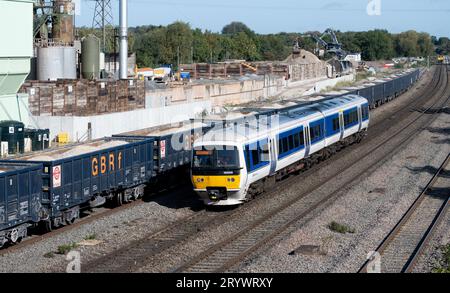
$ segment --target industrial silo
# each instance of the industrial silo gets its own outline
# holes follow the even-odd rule
[[[61,78],[64,78],[64,51],[65,47],[45,47],[41,48],[38,48],[37,65],[37,79],[45,81],[54,81]]]
[[[89,35],[82,40],[82,74],[84,78],[89,79],[98,79],[100,71],[100,39],[93,35]]]
[[[77,52],[75,47],[64,47],[64,74],[63,78],[66,79],[76,79],[77,77],[77,70],[76,66],[77,60]]]

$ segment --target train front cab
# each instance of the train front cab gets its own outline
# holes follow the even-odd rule
[[[194,191],[199,195],[206,205],[236,205],[242,203],[242,196],[241,191],[245,185],[245,181],[240,178],[246,178],[245,173],[243,158],[239,154],[243,152],[238,147],[229,145],[222,145],[214,146],[202,145],[193,148],[193,156],[191,172],[192,183],[194,187]]]

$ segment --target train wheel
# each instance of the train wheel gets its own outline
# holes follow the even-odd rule
[[[121,193],[117,193],[115,197],[115,202],[117,207],[119,207],[123,205],[123,194]]]
[[[18,243],[19,237],[20,239],[19,232],[17,229],[15,229],[11,231],[10,235],[10,239],[12,243]]]
[[[75,223],[76,219],[74,216],[72,219],[67,219],[66,222],[67,225],[71,225]]]
[[[50,220],[45,220],[47,221],[43,221],[39,223],[40,228],[43,233],[48,233],[52,231],[53,229],[52,224]]]

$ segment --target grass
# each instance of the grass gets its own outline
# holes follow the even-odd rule
[[[432,270],[434,274],[435,273],[450,273],[450,244],[446,244],[448,245],[441,247],[442,254],[442,258],[439,263],[439,265]]]
[[[87,235],[84,239],[85,240],[95,240],[96,238],[96,234],[89,234],[91,235]]]
[[[331,231],[336,232],[342,234],[344,234],[351,233],[351,234],[355,233],[355,229],[353,229],[346,225],[340,224],[334,221],[328,225],[328,227]]]
[[[367,72],[359,72],[358,74],[357,72],[356,78],[356,82],[367,79],[369,77],[374,76],[371,73]]]
[[[73,244],[68,244],[59,246],[56,253],[62,255],[64,255],[68,253],[74,249],[75,249],[79,246],[75,243],[71,243]]]
[[[54,252],[49,252],[43,255],[45,256],[43,257],[48,258],[53,258],[54,256]]]
[[[350,87],[354,85],[354,82],[352,81],[341,81],[337,83],[333,86],[329,86],[321,90],[320,93],[325,93],[333,91],[337,91],[341,89],[346,87]]]

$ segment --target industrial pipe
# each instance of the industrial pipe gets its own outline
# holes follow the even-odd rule
[[[120,45],[119,68],[119,79],[128,79],[128,19],[128,7],[127,0],[120,0]]]

